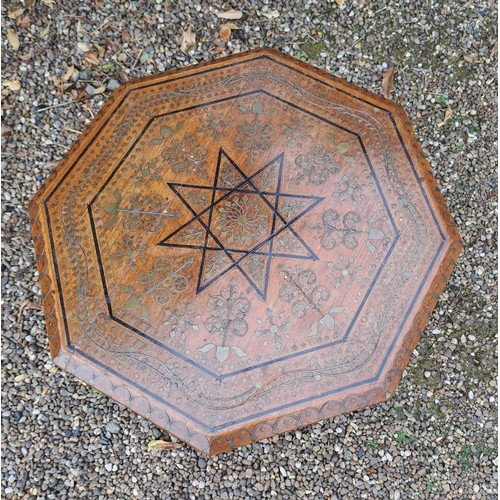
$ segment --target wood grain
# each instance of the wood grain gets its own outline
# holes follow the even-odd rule
[[[32,200],[29,211],[51,352],[56,364],[205,453],[216,454],[277,434],[386,400],[393,393],[462,249],[461,239],[404,110],[396,104],[274,50],[261,49],[134,81],[120,86]]]

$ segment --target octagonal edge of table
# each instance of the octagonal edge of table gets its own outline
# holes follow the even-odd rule
[[[118,88],[31,201],[29,212],[51,354],[57,365],[206,454],[215,454],[386,400],[393,393],[462,248],[462,241],[407,117],[400,106],[270,48],[257,50],[125,83]]]

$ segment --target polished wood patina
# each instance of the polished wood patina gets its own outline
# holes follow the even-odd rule
[[[56,364],[205,453],[214,454],[386,400],[394,390],[460,252],[461,240],[402,107],[276,51],[263,49],[122,84],[34,198],[29,208],[51,352]]]

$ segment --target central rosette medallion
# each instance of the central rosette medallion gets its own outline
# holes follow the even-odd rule
[[[174,183],[167,184],[193,216],[165,238],[158,244],[172,247],[198,249],[202,254],[197,286],[197,294],[235,268],[239,271],[262,298],[266,298],[271,262],[273,258],[287,258],[317,260],[317,256],[293,227],[294,223],[322,201],[321,197],[281,192],[281,183],[283,176],[283,152],[251,175],[247,174],[220,148],[213,183],[209,186]]]

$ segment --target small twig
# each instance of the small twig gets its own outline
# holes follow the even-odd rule
[[[43,309],[41,304],[39,301],[35,302],[31,302],[30,300],[26,299],[22,303],[18,311],[17,320],[18,325],[19,341],[23,340],[22,339],[23,323],[23,313],[25,309],[29,309],[38,310],[42,311]]]
[[[91,37],[98,31],[102,28],[107,25],[111,18],[112,20],[113,16],[108,16],[103,23],[96,28],[96,29],[91,32],[89,36]]]
[[[28,122],[27,121],[27,125],[32,127],[44,133],[48,132],[32,123]],[[60,144],[54,141],[52,141],[52,145],[53,144],[64,149],[67,149],[67,146]]]
[[[131,59],[133,59],[133,58],[124,48],[120,43],[114,40],[111,40],[117,47]]]
[[[79,135],[83,132],[67,127],[65,127],[65,130],[72,132]]]
[[[140,49],[137,56],[131,69],[132,72],[135,68],[138,62],[143,51],[144,50]]]
[[[421,115],[421,117],[420,118],[416,118],[415,121],[420,121],[432,115],[437,112],[440,108],[436,108],[428,113]]]
[[[320,43],[318,39],[314,38],[311,34],[308,33],[308,37],[316,43]]]
[[[356,38],[355,42],[350,46],[353,47],[360,41],[366,37],[366,33],[364,34],[357,39]]]
[[[65,102],[43,108],[36,110],[36,112],[40,112],[56,108],[70,105],[76,103],[76,101],[69,101]]]

